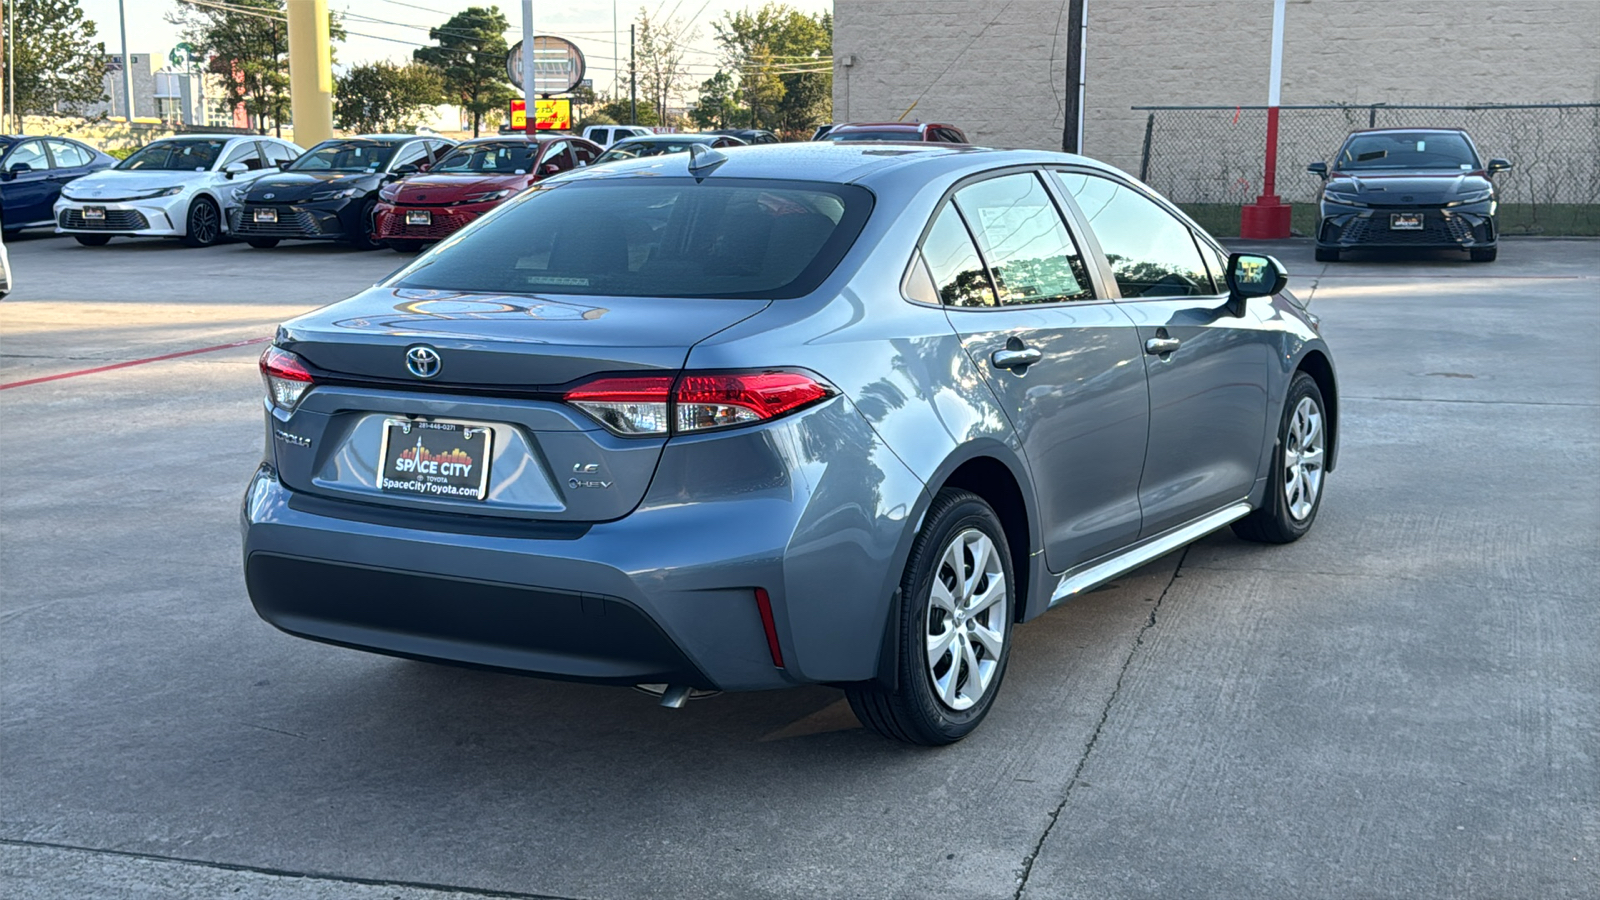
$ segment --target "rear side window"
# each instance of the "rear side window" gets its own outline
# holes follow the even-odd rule
[[[1208,295],[1213,293],[1212,281],[1188,227],[1145,196],[1113,180],[1096,176],[1056,171],[1054,175],[1075,200],[1102,247],[1123,297],[1132,298]]]
[[[47,141],[57,168],[72,168],[85,166],[89,164],[92,158],[88,152],[76,145],[65,141]]]
[[[1018,173],[980,181],[958,190],[954,200],[970,227],[991,273],[1001,306],[1062,302],[1090,299],[1094,296],[1086,266],[1044,185],[1034,173]]]
[[[955,207],[947,202],[936,217],[921,247],[921,256],[926,266],[926,277],[931,279],[932,298],[928,294],[918,273],[913,272],[907,283],[907,293],[912,299],[963,307],[992,307],[997,304],[992,284],[965,225]]]
[[[854,185],[716,178],[697,184],[692,178],[562,180],[527,192],[398,276],[394,286],[449,290],[613,296],[782,299],[809,294],[832,272],[856,238],[872,208],[871,193]]]

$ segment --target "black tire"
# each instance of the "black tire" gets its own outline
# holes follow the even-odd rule
[[[1337,262],[1340,260],[1341,252],[1339,248],[1325,248],[1317,247],[1314,252],[1315,260],[1321,262]]]
[[[377,202],[375,198],[368,198],[362,205],[358,213],[357,226],[357,231],[349,237],[349,242],[355,249],[367,251],[376,249],[382,245],[372,237],[375,231],[374,211]]]
[[[250,247],[260,249],[270,249],[275,247],[280,243],[280,239],[276,238],[250,238],[245,240]]]
[[[1474,249],[1470,250],[1470,257],[1472,262],[1492,262],[1496,260],[1497,256],[1498,246],[1481,249]]]
[[[405,254],[414,254],[422,252],[426,247],[428,242],[409,240],[395,240],[392,239],[385,241],[387,246],[396,251]]]
[[[1263,505],[1231,526],[1240,539],[1261,543],[1291,543],[1307,533],[1314,522],[1326,486],[1327,430],[1326,406],[1316,381],[1304,371],[1297,371],[1291,380],[1273,453],[1272,472]],[[1309,400],[1316,411],[1319,448],[1315,486],[1307,511],[1293,496],[1296,479],[1288,467],[1286,457],[1291,443],[1303,443],[1305,439],[1296,439],[1296,414],[1303,400]]]
[[[77,242],[84,246],[102,246],[107,244],[110,239],[111,235],[83,234],[75,234],[74,237]]]
[[[992,508],[979,496],[962,490],[944,489],[935,498],[916,539],[901,582],[899,616],[887,626],[895,630],[897,688],[890,690],[877,681],[848,685],[845,692],[857,717],[868,727],[886,737],[911,744],[933,746],[952,744],[974,731],[987,714],[1001,686],[1011,647],[1012,622],[1016,612],[1016,583],[1005,533]],[[987,538],[1004,574],[1003,597],[967,620],[1000,635],[998,655],[992,655],[984,641],[971,639],[965,625],[936,607],[930,612],[935,577],[948,586],[950,577],[960,578],[943,563],[946,553],[973,530]],[[963,710],[941,700],[927,646],[930,628],[937,624],[947,625],[946,633],[962,635],[950,643],[949,665],[943,670],[954,693],[977,677],[968,663],[958,661],[957,646],[971,646],[979,663],[992,662],[988,684]],[[975,587],[993,586],[990,576],[973,574]],[[978,565],[962,545],[963,565]]]
[[[186,218],[186,233],[182,239],[185,245],[192,247],[204,247],[211,246],[219,242],[223,236],[222,222],[219,207],[208,197],[203,196],[195,198],[191,203]]]

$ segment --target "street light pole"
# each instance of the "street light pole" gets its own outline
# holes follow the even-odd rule
[[[637,87],[635,46],[636,48],[636,25],[630,23],[630,124],[637,125]]]
[[[532,134],[536,132],[535,55],[533,23],[533,0],[521,0],[522,22],[522,74],[525,109],[525,133]]]
[[[1240,234],[1241,238],[1270,239],[1290,237],[1291,209],[1276,193],[1276,176],[1280,94],[1281,88],[1285,0],[1275,0],[1272,33],[1263,188],[1255,203],[1242,208]]]
[[[125,5],[124,0],[118,0],[119,19],[122,47],[122,86],[124,101],[124,109],[128,124],[132,125],[134,118],[134,112],[131,93],[131,58],[129,54],[126,27]]]

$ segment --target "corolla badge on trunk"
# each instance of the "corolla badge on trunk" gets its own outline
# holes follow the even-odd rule
[[[442,368],[442,360],[439,353],[431,347],[420,345],[408,348],[405,359],[407,370],[417,377],[426,379],[436,376]]]

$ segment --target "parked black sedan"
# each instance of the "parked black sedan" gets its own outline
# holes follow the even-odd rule
[[[326,141],[316,145],[276,175],[270,175],[235,189],[232,233],[258,248],[271,248],[284,239],[344,240],[361,249],[372,249],[379,246],[373,239],[373,213],[381,186],[403,176],[424,171],[455,144],[437,135],[365,135]]]
[[[1389,128],[1358,131],[1349,134],[1331,166],[1321,161],[1307,167],[1326,181],[1320,195],[1320,223],[1316,238],[1316,260],[1337,262],[1344,250],[1375,248],[1442,248],[1467,250],[1474,262],[1494,261],[1498,249],[1497,193],[1490,176],[1513,167],[1506,159],[1490,159],[1485,165],[1470,137],[1460,129]]]
[[[28,227],[51,227],[55,225],[53,207],[65,183],[89,173],[110,168],[116,164],[116,159],[85,144],[68,138],[0,135],[0,226],[8,236]]]

